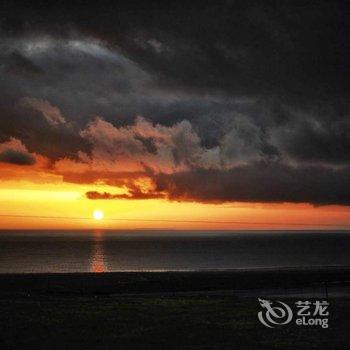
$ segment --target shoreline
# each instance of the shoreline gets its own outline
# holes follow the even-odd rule
[[[91,275],[97,274],[101,275],[106,274],[137,273],[208,273],[225,272],[229,273],[240,272],[265,272],[272,271],[274,272],[281,271],[330,271],[334,270],[341,271],[350,271],[350,266],[344,265],[317,265],[305,266],[301,265],[299,266],[281,266],[259,267],[235,268],[225,268],[209,269],[171,269],[127,270],[112,271],[98,272],[84,271],[70,272],[49,272],[51,271],[43,272],[0,272],[0,276],[9,275],[66,275],[87,274]]]
[[[297,288],[318,288],[343,287],[350,286],[350,267],[329,267],[308,267],[243,269],[196,271],[118,272],[112,272],[94,273],[90,272],[64,273],[19,273],[14,274],[8,273],[0,274],[0,294],[19,293],[60,294],[129,294],[196,292],[203,292],[251,290],[289,290]]]

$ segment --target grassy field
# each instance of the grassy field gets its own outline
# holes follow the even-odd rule
[[[269,329],[260,324],[257,318],[257,313],[260,309],[256,299],[239,299],[225,296],[167,297],[119,297],[111,295],[107,296],[69,296],[51,295],[11,296],[1,295],[0,300],[0,349],[160,349],[312,349],[350,349],[350,299],[335,299],[330,301],[329,328],[298,326],[290,324],[273,329]]]
[[[275,269],[229,270],[224,271],[160,272],[126,272],[94,273],[51,273],[15,274],[0,274],[0,294],[25,293],[34,293],[49,294],[54,293],[85,294],[157,293],[187,291],[209,291],[266,288],[289,288],[313,286],[319,286],[324,287],[326,281],[330,287],[335,282],[350,285],[350,267],[320,268],[315,268]]]

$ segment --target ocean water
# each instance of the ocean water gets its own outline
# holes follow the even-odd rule
[[[216,270],[287,267],[344,266],[350,266],[350,232],[329,231],[323,232],[298,231],[250,232],[146,231],[113,232],[109,231],[0,231],[0,273],[86,272],[142,271]]]

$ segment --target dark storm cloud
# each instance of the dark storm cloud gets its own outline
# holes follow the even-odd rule
[[[104,192],[89,191],[85,194],[87,198],[95,200],[134,199],[146,199],[163,198],[175,201],[192,201],[206,203],[241,202],[296,203],[310,203],[317,206],[337,204],[344,205],[350,205],[350,167],[337,170],[315,166],[305,166],[297,168],[278,163],[272,164],[257,163],[225,170],[206,170],[202,169],[170,174],[161,173],[152,175],[151,177],[155,185],[153,189],[145,193],[131,182],[127,194],[115,194]]]
[[[283,94],[291,98],[326,98],[340,94],[349,89],[348,81],[345,76],[349,74],[349,56],[348,39],[350,32],[347,20],[348,12],[345,2],[337,2],[247,1],[220,1],[207,5],[199,3],[181,8],[181,4],[169,9],[159,8],[151,10],[146,19],[142,19],[146,12],[135,9],[128,17],[131,21],[127,28],[134,35],[124,37],[120,45],[141,64],[146,64],[158,74],[163,85],[173,84],[181,88],[187,87],[207,91],[211,89],[242,95],[268,95],[272,93]]]
[[[30,150],[49,157],[53,162],[63,158],[73,159],[93,167],[93,157],[104,155],[107,160],[124,159],[120,150],[128,149],[122,135],[130,135],[140,150],[136,161],[155,170],[157,164],[146,163],[151,159],[159,163],[165,159],[172,167],[168,175],[152,175],[152,179],[167,192],[169,198],[207,200],[307,201],[318,203],[346,203],[340,187],[348,194],[349,182],[344,179],[350,159],[350,102],[350,16],[347,1],[205,1],[177,2],[105,1],[96,2],[66,1],[37,1],[30,4],[4,0],[0,6],[0,88],[2,92],[0,103],[0,142],[15,136]],[[109,137],[88,140],[84,132],[97,116],[108,123]],[[200,191],[195,180],[203,171],[208,178],[207,199]],[[189,143],[175,141],[173,133],[179,125],[185,125]],[[134,127],[139,115],[146,117],[146,132]],[[298,188],[293,196],[289,191],[307,174],[305,188]],[[307,175],[312,173],[322,189],[318,189]],[[269,182],[278,184],[279,191],[272,187],[269,196]],[[117,171],[125,171],[123,162],[119,161]],[[161,142],[150,131],[162,134]],[[188,187],[182,182],[185,178],[194,185]],[[108,146],[103,142],[110,137],[114,140]],[[235,181],[243,181],[238,191]],[[261,172],[260,177],[251,175],[254,171]],[[237,172],[247,179],[236,179]],[[266,184],[265,193],[259,183]]]
[[[255,202],[308,202],[316,205],[337,204],[350,205],[350,167],[339,170],[332,170],[314,166],[295,168],[279,164],[267,164],[259,163],[227,170],[201,170],[189,172],[183,172],[172,174],[159,174],[155,179],[157,191],[168,193],[168,198],[172,200],[188,200],[204,202],[228,202],[232,201]]]
[[[135,189],[126,194],[113,194],[106,192],[101,193],[96,191],[89,191],[85,194],[88,199],[97,200],[102,200],[123,199],[143,200],[148,199],[154,199],[165,198],[164,194],[158,193],[148,192],[150,193],[145,193],[137,189]]]
[[[340,165],[348,165],[350,162],[350,119],[338,118],[330,119],[334,116],[334,112],[323,118],[319,115],[306,115],[299,111],[293,114],[293,117],[289,121],[278,127],[271,128],[271,142],[283,153],[296,161],[303,162]]]
[[[34,156],[28,153],[9,149],[0,152],[0,162],[13,164],[18,165],[34,165],[36,161]]]
[[[46,3],[36,2],[26,6],[17,1],[3,1],[4,15],[2,22],[3,30],[14,35],[36,31],[44,31],[63,37],[66,29],[74,28],[106,40],[113,46],[121,47],[127,55],[143,66],[153,71],[166,86],[171,83],[182,88],[197,88],[203,91],[212,89],[244,95],[255,94],[284,93],[296,98],[325,97],[342,94],[349,89],[348,75],[349,71],[349,9],[346,1],[285,1],[221,1],[209,2],[195,1],[191,2],[179,1],[173,4],[165,4],[159,1],[152,1],[147,3],[122,1],[118,2],[104,1],[96,3],[83,4],[79,1]]]
[[[87,146],[85,141],[78,135],[78,128],[71,124],[68,127],[63,125],[53,126],[49,124],[40,111],[24,107],[19,100],[13,100],[5,95],[7,100],[0,102],[0,141],[3,141],[10,137],[14,137],[21,140],[31,152],[36,152],[46,156],[53,160],[69,155],[73,157],[80,150],[86,150]]]
[[[27,75],[31,77],[42,74],[45,72],[28,59],[19,53],[14,51],[2,58],[2,68],[8,73],[15,75]]]

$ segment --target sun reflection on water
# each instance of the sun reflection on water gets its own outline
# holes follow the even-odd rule
[[[93,254],[90,271],[96,273],[100,273],[107,272],[106,264],[105,263],[104,259],[103,240],[103,235],[104,235],[103,231],[94,231],[93,248]]]

